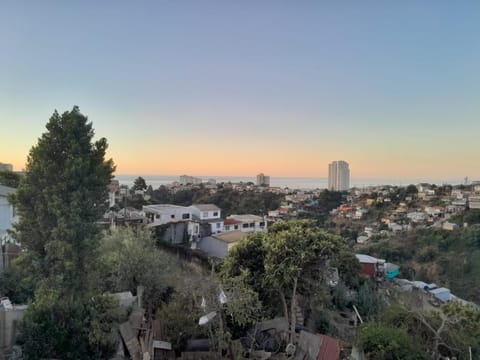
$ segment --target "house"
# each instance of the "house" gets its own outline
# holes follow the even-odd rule
[[[267,229],[267,223],[264,218],[259,216],[249,214],[247,215],[231,215],[226,218],[224,222],[225,231],[238,230],[243,232],[247,232],[266,231]]]
[[[213,204],[195,204],[190,207],[194,220],[197,220],[204,224],[208,224],[209,228],[209,232],[212,234],[224,232],[224,222],[221,216],[221,209]]]
[[[238,230],[218,234],[214,234],[203,238],[199,241],[199,248],[210,256],[215,257],[222,259],[226,257],[230,249],[236,245],[249,234]]]
[[[480,209],[480,196],[469,196],[469,202],[468,200],[469,208],[470,209]]]
[[[165,204],[159,204],[155,205],[145,205],[142,209],[146,216],[149,220],[149,222],[155,225],[162,225],[167,224],[173,222],[184,221],[188,221],[192,219],[192,211],[190,207],[186,207],[177,205]]]
[[[419,223],[424,221],[427,219],[427,215],[425,213],[421,212],[410,212],[406,215],[412,222]]]
[[[156,205],[145,205],[142,210],[150,223],[146,226],[156,228],[157,235],[161,237],[165,241],[174,244],[182,243],[197,235],[198,233],[199,229],[192,221],[192,211],[191,207],[187,207],[169,204],[158,204]]]
[[[361,274],[367,275],[373,279],[378,278],[380,271],[383,276],[383,265],[385,262],[385,260],[378,259],[374,257],[368,255],[360,254],[355,255],[360,263],[361,267]]]
[[[445,222],[444,224],[443,222],[442,229],[446,230],[451,231],[457,228],[458,225],[454,223],[449,222]]]
[[[354,219],[362,219],[368,212],[368,210],[359,208],[359,209],[356,210],[354,215]]]
[[[17,221],[17,217],[13,206],[8,200],[8,195],[15,193],[16,189],[6,186],[0,185],[0,244],[11,240],[7,232],[8,230],[12,229],[13,224]]]
[[[356,240],[357,243],[362,244],[366,243],[369,239],[369,236],[361,235],[362,236],[358,236]]]

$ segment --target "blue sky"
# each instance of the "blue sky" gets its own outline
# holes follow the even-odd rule
[[[29,149],[36,141],[53,110],[66,111],[76,104],[92,120],[97,134],[109,139],[110,153],[122,173],[250,175],[261,171],[276,176],[325,176],[329,161],[343,159],[350,162],[353,177],[428,177],[456,179],[467,175],[480,178],[478,137],[480,133],[480,1],[421,1],[176,1],[5,1],[0,6],[0,119],[2,123],[0,138],[0,161],[13,163],[18,168],[23,167]]]

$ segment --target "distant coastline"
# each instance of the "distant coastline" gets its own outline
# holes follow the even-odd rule
[[[270,185],[273,187],[279,187],[283,188],[287,187],[291,189],[325,189],[328,185],[328,178],[292,177],[276,177],[270,176]],[[406,186],[410,184],[427,183],[440,185],[447,184],[455,185],[460,183],[460,181],[431,179],[360,179],[352,178],[350,187],[357,187],[361,188],[370,186],[385,185],[389,185]],[[135,178],[141,176],[146,180],[147,184],[152,186],[155,189],[162,185],[166,185],[179,180],[179,176],[165,175],[134,175],[116,174],[115,177],[119,181],[121,185],[126,185],[131,186]],[[217,183],[226,182],[238,183],[239,182],[251,182],[255,183],[255,177],[239,176],[196,176],[206,182],[209,179],[215,179]]]

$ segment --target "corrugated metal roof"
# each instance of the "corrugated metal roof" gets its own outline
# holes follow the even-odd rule
[[[338,360],[340,357],[340,353],[341,349],[339,340],[330,337],[325,335],[321,335],[322,341],[319,353],[317,359],[318,360]]]
[[[378,261],[378,259],[374,257],[368,255],[362,254],[355,254],[360,263],[371,263],[376,264]]]

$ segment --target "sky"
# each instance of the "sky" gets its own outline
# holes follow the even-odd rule
[[[102,1],[31,1],[3,0],[0,6],[0,162],[12,163],[17,171],[24,168],[29,150],[36,143],[53,111],[65,112],[77,104],[93,124],[97,137],[107,137],[109,145],[108,156],[114,159],[118,174],[133,174],[253,176],[260,172],[273,176],[308,177],[326,177],[331,160],[349,161],[352,178],[427,178],[458,180],[468,176],[480,180],[480,2],[475,0],[457,2],[437,0],[405,1],[202,0]]]

